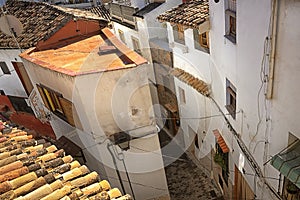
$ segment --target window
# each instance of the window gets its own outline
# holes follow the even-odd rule
[[[64,120],[68,122],[70,125],[75,126],[75,121],[74,123],[73,115],[75,110],[73,107],[73,103],[68,100],[63,98],[62,94],[59,93],[49,88],[42,85],[37,85],[37,87],[41,96],[45,106],[51,111],[59,117]]]
[[[185,44],[184,33],[184,27],[181,25],[175,25],[174,27],[173,25],[174,40],[176,42],[183,44]]]
[[[126,44],[125,36],[123,31],[119,29],[118,30],[119,36],[121,41],[125,44]]]
[[[178,87],[179,91],[179,93],[180,103],[185,104],[186,102],[185,96],[185,92],[182,88]]]
[[[236,25],[236,0],[226,0],[225,8],[226,6],[225,15],[225,26],[226,28],[225,33],[225,37],[234,43],[236,43],[236,32],[237,34]]]
[[[133,48],[137,53],[141,54],[142,52],[141,51],[140,44],[138,39],[134,37],[132,37]]]
[[[222,181],[220,182],[219,182],[222,187],[223,185],[223,180],[226,184],[228,187],[229,170],[229,153],[223,153],[222,149],[218,143],[216,143],[216,153],[214,157],[214,162],[218,164],[222,168],[222,178],[220,178],[218,179]]]
[[[205,52],[209,53],[209,33],[207,32],[205,32],[201,34],[200,35],[197,29],[195,29],[193,30],[194,40],[194,47],[199,50],[201,50]]]
[[[226,80],[226,108],[234,120],[236,117],[236,89],[231,82],[227,79]]]
[[[7,64],[4,62],[0,62],[0,66],[3,73],[6,74],[11,74],[10,70],[8,68]]]
[[[199,149],[199,145],[198,134],[196,134],[194,138],[194,143],[196,148]]]

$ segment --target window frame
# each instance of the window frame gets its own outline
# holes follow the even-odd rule
[[[199,31],[197,29],[193,29],[194,43],[194,48],[198,50],[200,50],[204,52],[209,53],[209,31],[207,31],[203,33],[199,34]],[[206,38],[204,39],[203,37],[205,33]],[[206,42],[203,41],[206,40]]]
[[[60,101],[60,98],[63,98],[63,95],[53,90],[48,87],[41,84],[36,84],[38,90],[41,96],[45,106],[48,109],[57,116],[72,125],[74,124],[70,123],[70,120],[68,120],[64,111],[64,109]]]
[[[185,45],[185,37],[184,30],[185,32],[184,26],[179,24],[176,24],[172,26],[173,30],[174,42],[175,42]]]
[[[236,89],[232,83],[227,79],[226,80],[226,104],[225,106],[227,110],[234,120],[236,119],[236,115],[237,101],[237,94]]]
[[[180,103],[181,104],[186,104],[186,100],[185,91],[184,89],[178,86],[179,97]]]
[[[133,36],[131,36],[133,47],[134,50],[141,55],[142,53],[140,45],[139,39]]]
[[[236,7],[237,0],[226,0],[225,7],[225,38],[226,38],[232,42],[232,43],[236,44],[237,30],[237,24]],[[234,23],[233,21],[234,19]]]
[[[0,67],[3,73],[3,74],[8,75],[12,74],[11,73],[11,72],[8,67],[7,63],[4,61],[0,61]]]
[[[118,29],[118,33],[121,41],[125,44],[126,44],[126,41],[124,32],[122,30]]]

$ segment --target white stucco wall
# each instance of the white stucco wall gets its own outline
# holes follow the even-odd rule
[[[260,72],[262,67],[261,65],[264,54],[264,42],[269,33],[269,24],[271,9],[271,1],[257,1],[237,1],[237,32],[236,45],[224,37],[225,33],[225,23],[224,0],[217,3],[210,1],[210,9],[211,31],[210,30],[211,58],[212,84],[213,97],[221,108],[225,114],[229,112],[225,109],[226,101],[226,77],[236,87],[237,93],[237,108],[236,121],[230,116],[227,116],[235,129],[240,135],[243,141],[263,170],[263,164],[268,158],[264,154],[266,150],[263,141],[268,141],[265,123],[264,93],[263,91],[258,95],[261,84]],[[245,178],[252,189],[254,191],[253,176],[245,176]],[[258,198],[272,198],[265,192],[263,193],[256,190]],[[239,156],[233,156],[232,161],[238,166],[239,160]],[[224,137],[227,142],[231,140],[230,134],[225,133]],[[240,154],[241,150],[238,148],[234,148],[234,154]],[[244,169],[253,175],[253,171],[249,166]],[[261,114],[262,122],[258,125],[259,121],[258,115],[259,111]],[[272,186],[276,189],[276,184]],[[252,13],[255,9],[255,15]],[[256,188],[260,188],[258,184]],[[257,126],[259,127],[257,132]]]
[[[35,65],[25,60],[24,62],[32,79],[34,85],[38,84],[42,84],[60,93],[75,105],[83,130],[76,129],[52,114],[51,124],[57,137],[66,136],[82,148],[89,168],[98,172],[103,179],[108,179],[112,186],[121,188],[110,153],[107,148],[107,144],[110,143],[105,133],[114,130],[117,132],[121,130],[115,122],[111,113],[114,106],[119,106],[120,110],[117,114],[129,115],[132,119],[134,127],[130,126],[124,128],[137,128],[151,123],[153,119],[153,114],[150,93],[148,85],[143,85],[147,79],[147,73],[136,73],[126,76],[125,74],[132,69],[85,75],[74,77],[67,76]],[[131,141],[132,148],[123,154],[126,165],[135,195],[137,200],[142,200],[153,197],[153,198],[168,195],[168,190],[159,142],[158,135],[154,132],[149,136]],[[131,194],[127,178],[122,161],[117,159],[121,152],[119,148],[115,146],[114,156],[116,156],[117,166],[121,172],[121,177],[126,191],[124,192]],[[121,93],[116,101],[119,103],[114,105],[111,99],[114,92]],[[130,115],[132,106],[138,108],[137,117]],[[114,90],[119,85],[123,90]],[[121,77],[126,77],[122,81],[118,82]],[[124,125],[133,125],[129,121]],[[131,97],[126,100],[125,95]]]
[[[300,31],[299,27],[295,26],[295,22],[300,16],[299,10],[300,8],[300,1],[285,0],[287,1],[279,1],[279,12],[277,37],[275,63],[275,71],[273,93],[273,98],[271,104],[271,116],[270,145],[270,155],[274,155],[276,154],[288,146],[289,131],[300,140],[300,135],[299,118],[298,114],[300,111],[299,105],[300,97],[298,90],[300,71],[298,68],[300,61],[299,51],[300,45],[299,36],[300,38]],[[267,171],[268,176],[275,177],[279,177],[279,173],[276,169],[269,165],[268,164]],[[272,181],[274,185],[278,185],[278,181]]]
[[[271,11],[271,1],[237,1],[237,42],[234,44],[224,37],[225,33],[225,9],[224,1],[220,1],[216,3],[212,0],[210,3],[210,56],[193,48],[193,34],[191,29],[185,30],[185,46],[174,42],[174,66],[183,69],[188,72],[210,84],[212,88],[212,96],[216,101],[224,113],[228,113],[225,107],[226,103],[226,77],[236,87],[237,93],[237,108],[236,121],[229,114],[227,117],[249,150],[264,171],[263,164],[272,155],[275,155],[265,147],[264,141],[270,142],[274,140],[280,141],[279,136],[269,138],[269,130],[266,130],[266,116],[264,104],[264,92],[257,96],[261,85],[260,73],[262,60],[264,56],[264,44],[265,38],[269,36],[269,23]],[[207,142],[213,142],[213,138],[210,132],[214,129],[219,129],[228,145],[231,151],[230,159],[231,165],[229,170],[234,170],[234,164],[239,166],[239,155],[242,153],[231,133],[222,119],[213,118],[207,121],[207,135],[205,140],[203,146],[207,148]],[[193,114],[197,116],[202,116],[203,107],[196,111],[192,105],[197,105],[202,107],[203,103],[200,97],[195,96],[192,88],[177,80],[175,80],[176,85],[185,89],[186,98],[189,105],[184,106],[180,105],[180,115],[185,116]],[[258,198],[272,199],[267,190],[263,192],[259,188],[261,184],[254,185],[254,176],[245,174],[245,178],[252,189],[256,190]],[[168,23],[168,28],[169,42],[172,44],[174,40],[172,27]],[[212,115],[219,113],[210,102],[206,102],[211,108],[205,110]],[[191,119],[181,126],[187,132],[186,126],[196,129]],[[246,160],[244,166],[246,173],[255,174],[249,165]],[[259,121],[258,116],[258,108],[261,115],[262,121],[259,125],[258,132],[256,129]],[[294,59],[289,59],[295,62],[300,58],[294,55]],[[234,183],[234,175],[231,171],[230,178]],[[294,32],[291,37],[297,38],[299,35]],[[277,184],[273,181],[272,186],[277,189]],[[291,100],[290,104],[295,104],[296,100]],[[297,18],[290,17],[290,25],[292,20]],[[291,95],[292,89],[289,89],[290,93],[285,95]],[[278,174],[271,177],[277,178]],[[286,26],[283,30],[289,30]],[[176,91],[178,99],[179,99],[178,91]],[[299,131],[295,128],[290,130]],[[287,49],[289,45],[285,42]],[[200,122],[199,127],[203,126]],[[278,145],[275,141],[274,146]],[[255,15],[252,13],[255,9]],[[286,81],[288,76],[286,72]],[[290,13],[294,13],[291,9]],[[293,52],[297,52],[296,48]]]
[[[27,95],[19,78],[11,62],[13,61],[17,62],[21,62],[21,58],[18,55],[20,54],[20,50],[10,49],[0,49],[0,62],[4,62],[7,64],[9,71],[10,69],[11,74],[3,74],[2,70],[0,68],[0,89],[4,91],[6,95],[9,95],[21,97],[27,97]]]

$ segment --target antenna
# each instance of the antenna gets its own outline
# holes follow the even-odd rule
[[[0,17],[0,30],[5,34],[9,35],[13,37],[20,51],[22,52],[22,51],[18,42],[16,38],[18,36],[22,33],[23,29],[23,26],[19,19],[14,16],[10,15],[6,15],[6,11],[5,13],[2,5],[1,8],[1,9],[4,15],[5,16]]]
[[[0,30],[5,34],[15,37],[19,36],[23,30],[23,26],[19,19],[14,16],[10,15],[5,15],[0,18]],[[2,10],[3,12],[3,9]]]

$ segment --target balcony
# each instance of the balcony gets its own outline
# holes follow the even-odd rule
[[[118,3],[111,3],[109,7],[110,13],[113,21],[115,21],[124,25],[130,28],[135,29],[136,29],[136,24],[135,17],[132,15],[139,9],[130,6],[117,4]]]

